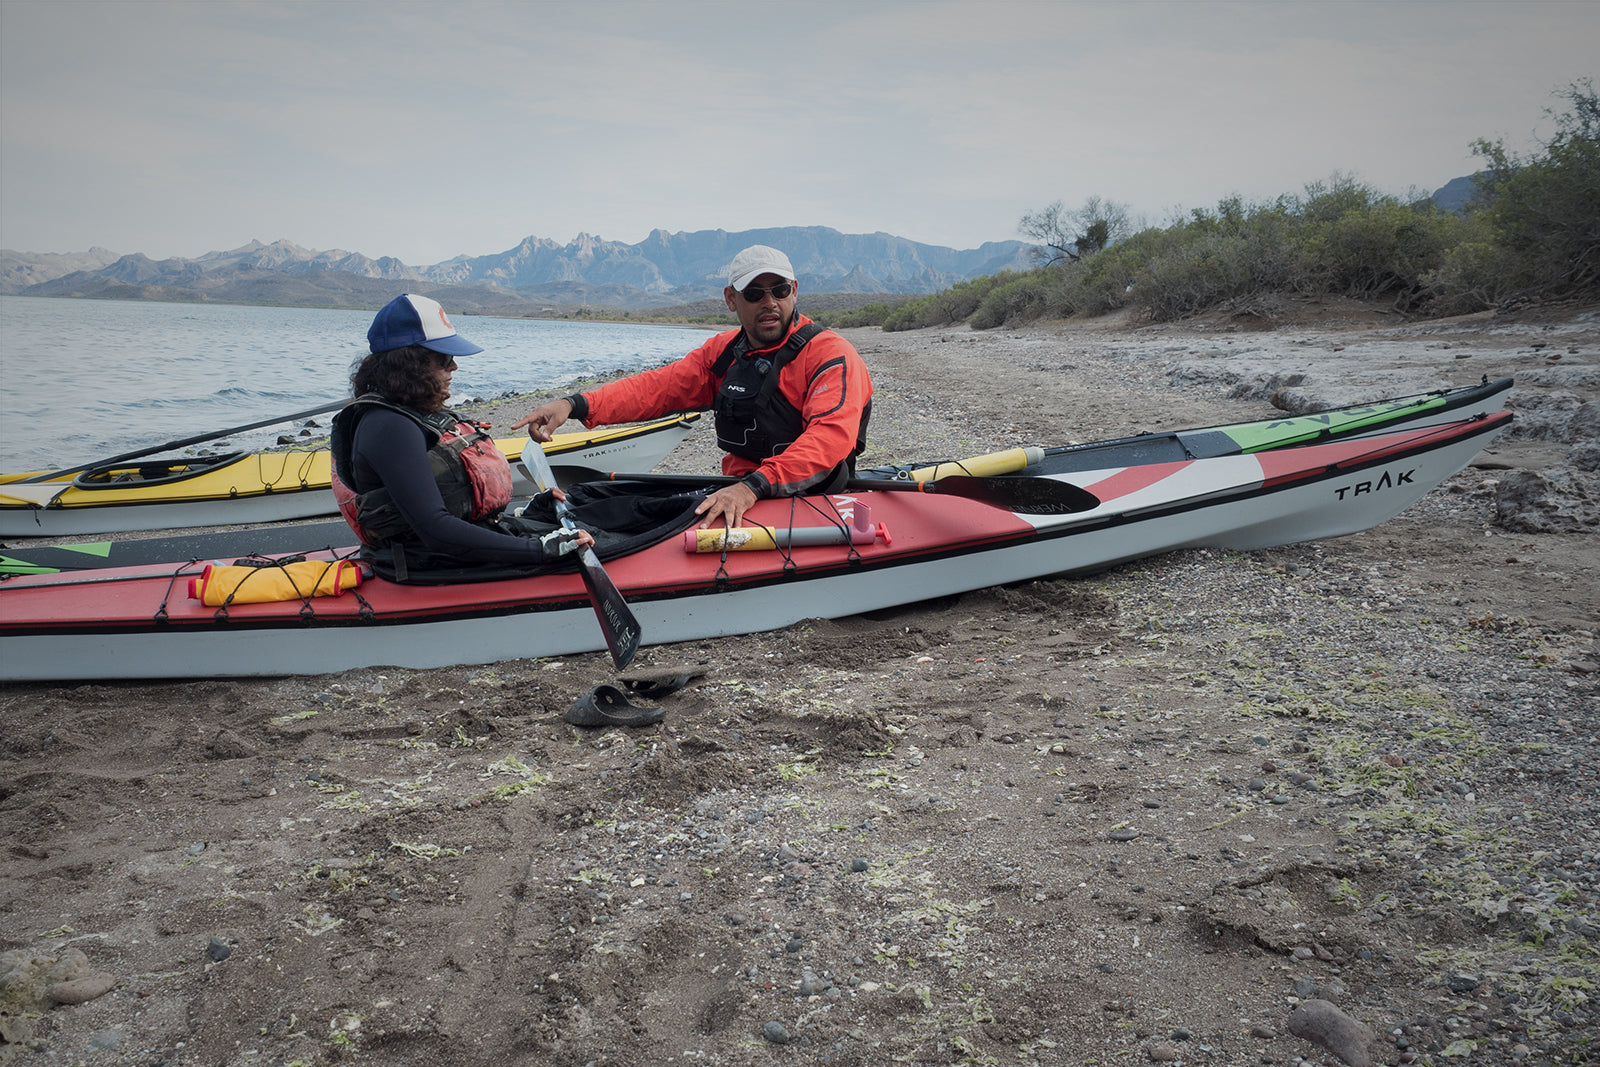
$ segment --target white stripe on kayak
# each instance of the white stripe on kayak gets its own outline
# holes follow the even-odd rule
[[[10,506],[29,505],[41,507],[47,506],[63,492],[72,486],[69,482],[23,484],[7,483],[0,487],[0,506]]]

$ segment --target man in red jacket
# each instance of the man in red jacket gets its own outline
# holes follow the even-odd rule
[[[853,472],[855,459],[865,447],[872,392],[870,377],[858,353],[845,339],[797,313],[798,282],[788,257],[779,250],[757,244],[739,252],[730,266],[723,300],[742,328],[721,333],[676,362],[541,405],[512,427],[526,427],[533,440],[545,442],[572,416],[588,427],[650,419],[676,411],[713,410],[718,444],[724,451],[723,472],[741,480],[712,494],[697,508],[703,529],[716,522],[735,527],[757,499],[838,491]]]

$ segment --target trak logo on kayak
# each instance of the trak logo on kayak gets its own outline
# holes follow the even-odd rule
[[[1399,473],[1385,471],[1377,480],[1367,480],[1336,488],[1335,492],[1338,499],[1342,501],[1348,497],[1358,497],[1402,485],[1414,484],[1415,468]]]

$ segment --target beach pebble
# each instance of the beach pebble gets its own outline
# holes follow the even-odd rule
[[[9,1019],[18,1014],[46,1010],[52,1002],[50,991],[55,987],[95,978],[96,974],[82,950],[72,947],[62,951],[59,956],[23,949],[16,949],[0,952],[0,1007]],[[17,1026],[18,1033],[29,1027]]]
[[[0,1044],[21,1045],[34,1039],[36,1029],[34,1019],[6,1014],[0,1014]]]
[[[763,1025],[761,1033],[764,1040],[772,1044],[785,1045],[789,1043],[791,1039],[789,1034],[783,1025],[776,1021],[768,1021]]]
[[[210,759],[225,760],[247,758],[258,754],[257,749],[233,730],[223,726],[207,745],[207,754]]]
[[[47,990],[48,997],[59,1004],[75,1005],[85,1003],[104,995],[112,990],[116,983],[115,977],[108,972],[101,972],[82,978],[56,983]]]
[[[125,1042],[125,1035],[123,1031],[116,1029],[108,1029],[95,1032],[89,1039],[89,1044],[92,1049],[99,1051],[113,1051],[121,1048]]]
[[[1375,1061],[1371,1050],[1374,1039],[1373,1032],[1326,1000],[1312,999],[1303,1002],[1294,1008],[1288,1019],[1288,1030],[1294,1035],[1328,1050],[1351,1067],[1372,1067]]]

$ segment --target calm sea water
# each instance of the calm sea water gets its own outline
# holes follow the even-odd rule
[[[177,304],[0,296],[0,472],[64,467],[311,408],[347,395],[350,365],[365,354],[371,311]],[[453,381],[453,402],[555,388],[584,375],[653,366],[686,353],[709,335],[709,331],[665,326],[526,320],[452,314],[456,330],[486,351],[460,360]],[[230,449],[262,447],[292,428],[286,424],[228,438]]]

